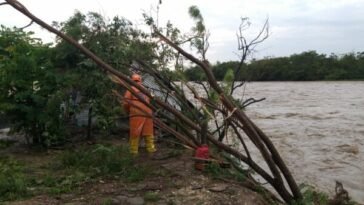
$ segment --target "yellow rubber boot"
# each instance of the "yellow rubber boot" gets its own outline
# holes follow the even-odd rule
[[[145,135],[146,148],[148,153],[154,153],[156,150],[154,143],[154,136],[152,135],[147,135],[146,137]]]
[[[139,137],[135,136],[131,136],[133,137],[130,137],[129,141],[130,145],[130,153],[134,155],[137,155],[138,154],[139,142]]]

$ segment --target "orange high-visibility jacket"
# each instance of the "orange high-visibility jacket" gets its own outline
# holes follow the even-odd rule
[[[129,113],[130,125],[130,137],[136,137],[149,135],[153,135],[153,127],[152,110],[141,102],[138,98],[133,95],[130,91],[126,91],[125,95],[124,96],[124,101],[123,106],[125,111]],[[138,96],[144,98],[147,103],[150,103],[150,98],[141,92],[137,89],[137,88],[133,87],[131,88],[136,92]]]

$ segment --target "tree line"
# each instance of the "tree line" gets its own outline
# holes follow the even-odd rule
[[[305,81],[328,80],[364,80],[364,52],[348,53],[341,55],[332,54],[328,56],[324,54],[319,54],[315,51],[308,51],[298,54],[294,54],[288,57],[267,58],[259,60],[253,60],[249,63],[243,64],[237,79],[241,80],[256,81]],[[217,62],[213,67],[213,71],[216,78],[221,81],[229,70],[236,70],[239,66],[239,61],[230,61],[228,62]],[[193,67],[185,70],[184,73],[188,80],[195,81],[205,80],[203,73],[198,67]]]

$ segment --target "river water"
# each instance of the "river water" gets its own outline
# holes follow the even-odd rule
[[[346,82],[337,82],[253,82],[247,83],[245,88],[237,89],[236,96],[245,99],[249,97],[260,98],[266,97],[264,101],[250,105],[245,112],[271,139],[294,176],[298,183],[306,183],[314,186],[320,190],[333,196],[335,187],[335,180],[342,182],[352,198],[360,203],[364,203],[364,81]]]

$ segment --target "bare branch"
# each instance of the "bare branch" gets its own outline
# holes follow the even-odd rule
[[[32,25],[34,21],[31,21],[30,23],[23,27],[19,28],[20,29],[24,29]]]
[[[203,82],[199,81],[197,81],[194,83],[201,85],[203,88],[206,94],[206,96],[209,96],[209,92],[206,86]]]
[[[227,119],[236,119],[239,124],[243,125],[242,129],[259,150],[270,169],[270,174],[246,156],[238,151],[217,140],[210,133],[206,133],[207,137],[213,144],[241,160],[247,164],[272,185],[275,189],[286,202],[291,202],[295,199],[303,198],[298,188],[289,171],[283,162],[279,154],[268,137],[250,120],[242,110],[238,109],[235,103],[231,100],[230,96],[227,96],[217,82],[212,72],[210,65],[204,61],[200,60],[188,53],[164,36],[156,29],[154,29],[155,33],[162,40],[181,54],[201,67],[204,71],[208,79],[211,86],[219,96],[221,102],[226,110],[229,114]],[[158,107],[165,109],[171,113],[183,123],[187,126],[199,133],[202,132],[201,127],[194,121],[182,113],[162,101],[158,98],[154,98],[144,87],[139,85],[128,77],[106,63],[96,55],[73,39],[56,29],[50,26],[30,13],[25,7],[15,0],[5,0],[15,8],[36,22],[50,31],[58,35],[71,44],[79,49],[83,53],[90,58],[101,68],[109,73],[113,74],[121,80],[123,86],[134,94],[141,102],[149,107],[153,110],[158,110]],[[131,86],[135,87],[150,98],[155,100],[156,105],[149,104],[141,97],[136,95]],[[291,189],[291,193],[286,188],[282,178],[282,173]],[[186,138],[175,133],[176,137],[180,137],[183,142]],[[173,132],[173,129],[168,131]]]
[[[26,28],[31,26],[34,22],[32,19],[31,22],[24,26],[19,28],[20,29],[22,30]],[[1,4],[0,2],[0,6],[5,5],[7,5],[10,4],[6,2],[2,2]],[[17,2],[19,5],[20,6],[23,7],[21,8],[26,10],[27,9],[23,6],[21,5],[23,4],[21,4],[18,2]]]
[[[242,103],[242,105],[244,108],[254,103],[256,103],[264,100],[267,98],[262,98],[257,100],[253,98],[250,98],[246,100]]]
[[[248,55],[250,55],[255,51],[255,47],[259,44],[261,43],[269,37],[269,20],[268,18],[266,19],[264,24],[260,31],[253,40],[252,40],[248,43],[246,38],[244,37],[243,32],[248,29],[249,29],[251,24],[248,18],[242,18],[241,21],[237,35],[238,43],[238,48],[241,52],[240,62],[234,73],[234,78],[233,82],[231,86],[230,92],[231,96],[234,93],[235,89],[241,86],[241,85],[236,86],[235,84],[238,78],[241,71],[243,65]]]
[[[240,82],[232,88],[234,89],[234,90],[244,85],[245,83],[245,81],[242,81]]]
[[[231,127],[232,127],[236,135],[236,137],[237,135],[239,139],[242,144],[244,149],[246,152],[248,159],[252,160],[250,153],[243,138],[237,128],[233,123],[231,123]]]
[[[256,38],[251,41],[250,45],[258,44],[262,42],[268,38],[269,36],[269,19],[267,18],[261,30],[257,36],[256,37]]]
[[[274,146],[267,147],[263,144],[271,143],[269,138],[262,131],[258,135],[255,124],[246,116],[244,112],[237,108],[230,98],[226,95],[222,89],[218,84],[212,72],[210,65],[198,59],[181,48],[175,44],[163,35],[156,29],[154,29],[156,35],[163,41],[172,47],[183,55],[187,58],[201,67],[205,73],[207,77],[208,81],[213,89],[219,94],[222,103],[231,113],[234,109],[233,115],[244,125],[243,129],[245,133],[246,132],[249,139],[253,141],[259,150],[267,164],[270,170],[274,176],[274,182],[270,184],[274,187],[284,200],[288,202],[293,200],[293,198],[302,198],[302,194],[300,192],[296,183],[293,179],[289,170],[284,164],[282,159]],[[293,193],[293,196],[289,193],[285,187],[280,173],[278,167],[283,172],[286,179]],[[216,145],[217,142],[209,136],[209,140],[213,142]],[[268,152],[275,152],[274,157]]]

